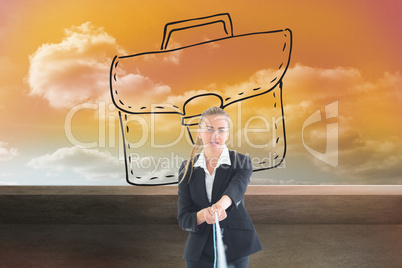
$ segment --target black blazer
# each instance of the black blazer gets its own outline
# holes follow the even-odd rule
[[[210,206],[218,201],[224,195],[228,195],[232,200],[232,206],[227,209],[227,218],[220,222],[220,226],[223,230],[223,241],[226,246],[226,257],[228,261],[240,258],[254,253],[262,249],[261,245],[252,222],[244,206],[244,194],[250,181],[252,170],[252,165],[250,157],[233,151],[229,151],[231,161],[231,165],[222,164],[216,170],[212,191],[211,204],[209,202],[206,194],[205,179],[205,172],[203,168],[199,167],[195,167],[189,181],[190,169],[187,173],[183,181],[178,185],[178,218],[179,226],[184,230],[189,232],[184,254],[184,259],[197,262],[200,260],[201,255],[204,250],[211,251],[214,247],[211,239],[212,225],[205,222],[197,228],[196,215],[198,211]],[[179,182],[182,180],[185,167],[187,161],[184,161],[179,170]],[[195,161],[199,158],[197,154]]]

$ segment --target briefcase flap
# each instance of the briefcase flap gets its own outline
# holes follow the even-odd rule
[[[274,31],[260,32],[229,36],[173,49],[148,52],[125,56],[116,56],[111,66],[110,83],[111,94],[114,104],[122,111],[133,114],[158,113],[182,113],[184,103],[191,97],[205,93],[212,93],[221,97],[223,107],[235,102],[268,92],[274,88],[281,80],[285,73],[289,63],[292,43],[292,35],[290,29]]]

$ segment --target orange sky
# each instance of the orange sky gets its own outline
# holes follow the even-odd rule
[[[58,170],[49,168],[49,164],[40,166],[36,160],[43,156],[55,157],[60,148],[72,148],[73,144],[66,138],[65,121],[72,106],[84,102],[110,101],[108,97],[108,65],[115,54],[130,54],[159,49],[164,23],[225,12],[230,12],[235,34],[290,28],[293,33],[293,47],[289,70],[284,78],[284,104],[289,146],[286,169],[260,174],[255,178],[266,183],[297,183],[382,184],[402,183],[400,175],[402,144],[399,138],[402,133],[400,122],[402,95],[401,90],[402,80],[400,72],[402,63],[400,54],[402,25],[399,18],[401,1],[274,1],[193,1],[190,7],[186,1],[19,1],[0,2],[0,121],[0,168],[0,184],[30,184],[25,175],[34,172],[35,178],[31,183],[58,183],[69,169],[61,164]],[[303,122],[314,112],[335,101],[339,103],[339,165],[334,168],[320,163],[306,151],[301,135]],[[100,134],[96,108],[78,112],[73,119],[72,133],[83,142],[97,141]],[[305,128],[305,140],[311,147],[323,151],[325,125]],[[63,182],[67,184],[82,183],[112,183],[106,179],[97,181],[95,175],[71,161],[71,173],[84,178]],[[98,140],[97,155],[106,162],[116,156],[117,148],[108,146],[109,140],[104,145]],[[114,120],[108,120],[105,136],[119,135],[116,121],[114,135],[108,129]],[[47,74],[46,64],[63,63]],[[72,68],[81,58],[90,64]],[[95,37],[105,40],[97,48]],[[109,109],[106,116],[113,116],[117,110]],[[39,58],[40,52],[53,54]],[[118,176],[113,173],[110,178],[117,180]]]

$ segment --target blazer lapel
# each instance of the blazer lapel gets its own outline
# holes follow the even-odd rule
[[[212,193],[212,197],[211,199],[213,204],[220,200],[217,200],[220,195],[224,190],[222,188],[228,178],[228,176],[235,163],[234,162],[233,155],[232,151],[228,151],[231,159],[231,165],[223,164],[219,166],[216,170],[213,186]]]
[[[205,172],[203,168],[199,167],[195,167],[193,171],[193,178],[191,179],[195,188],[195,192],[199,194],[201,202],[205,208],[210,206],[207,195],[206,191],[205,178]]]

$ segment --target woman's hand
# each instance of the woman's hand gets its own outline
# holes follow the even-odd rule
[[[221,221],[227,217],[226,209],[217,203],[210,207],[210,210],[212,214],[214,219],[214,224],[215,222],[215,212],[216,212],[218,217],[218,221]]]
[[[220,200],[211,207],[211,212],[213,213],[217,212],[218,216],[218,220],[220,221],[226,218],[227,216],[226,209],[228,209],[232,204],[232,200],[229,196],[225,195],[220,199]]]
[[[207,222],[209,224],[213,224],[215,219],[214,220],[214,215],[211,214],[211,207],[210,207],[200,210],[197,214],[197,226],[201,225],[202,223]]]
[[[209,207],[201,210],[197,213],[197,225],[199,225],[203,223],[203,222],[207,222],[207,224],[211,224],[215,223],[215,210],[211,208],[213,207]]]
[[[231,198],[225,195],[219,200],[219,201],[210,207],[200,210],[197,214],[197,225],[199,225],[203,223],[203,222],[207,222],[209,224],[214,224],[215,222],[215,211],[218,215],[218,221],[221,221],[227,217],[226,209],[231,206],[232,202]]]

